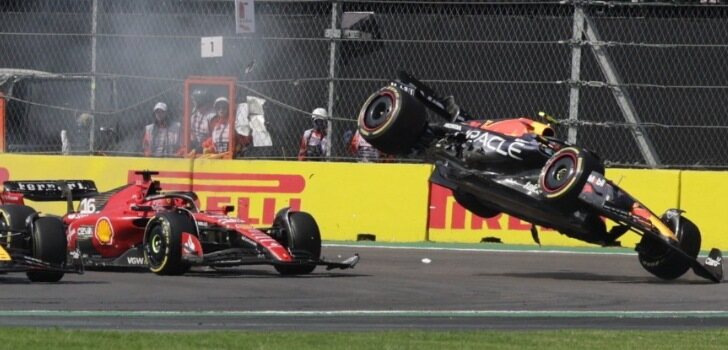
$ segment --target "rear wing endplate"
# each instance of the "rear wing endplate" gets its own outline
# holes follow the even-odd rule
[[[24,198],[34,201],[66,201],[70,199],[74,200],[93,197],[99,194],[95,184],[92,180],[35,180],[33,181],[7,181],[3,182],[3,192],[18,193],[22,194]],[[70,194],[70,197],[66,194]]]

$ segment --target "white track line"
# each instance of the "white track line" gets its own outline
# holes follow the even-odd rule
[[[325,243],[323,247],[367,248],[391,249],[400,250],[424,250],[447,251],[483,252],[514,253],[527,253],[550,254],[592,255],[612,255],[633,256],[637,255],[636,252],[603,252],[568,250],[558,250],[550,249],[546,250],[534,249],[508,249],[486,248],[467,248],[445,247],[409,246],[366,245]]]
[[[80,310],[72,311],[48,310],[7,310],[0,312],[0,317],[128,317],[150,317],[154,318],[171,317],[349,317],[366,316],[389,317],[482,317],[505,318],[532,317],[585,318],[722,318],[728,318],[728,311],[693,310],[675,311],[634,310],[628,311],[605,311],[565,310],[561,311],[539,310],[528,311],[524,310],[349,310],[327,311],[320,310],[304,311],[269,310],[265,311],[105,311],[84,311]]]

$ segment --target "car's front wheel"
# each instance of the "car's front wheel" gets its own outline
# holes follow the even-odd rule
[[[691,261],[687,259],[674,250],[657,241],[658,238],[653,237],[649,235],[644,235],[641,240],[637,248],[640,264],[650,273],[662,279],[669,280],[675,279],[681,276],[689,270],[691,266]],[[701,244],[701,235],[697,226],[691,221],[679,215],[663,215],[662,220],[674,233],[679,241],[675,244],[683,251],[694,259],[698,256]]]
[[[30,249],[29,245],[29,241],[24,238],[29,236],[17,235],[17,232],[21,232],[27,229],[27,218],[37,212],[34,209],[28,206],[12,204],[7,204],[5,205],[0,205],[0,227],[15,232],[13,233],[6,233],[5,237],[0,236],[3,242],[8,248],[21,249]]]
[[[295,259],[301,259],[315,261],[320,260],[321,250],[321,238],[319,228],[314,218],[309,214],[305,212],[289,212],[284,209],[276,218],[273,225],[275,231],[279,232],[278,240],[282,245],[288,249]],[[311,273],[317,265],[313,263],[304,263],[302,264],[280,265],[275,265],[275,269],[282,275],[298,275]]]
[[[195,225],[191,218],[183,213],[173,212],[165,212],[157,215],[150,223],[144,237],[143,250],[144,256],[150,270],[155,273],[161,275],[182,275],[191,267],[182,260],[182,232],[196,233]]]

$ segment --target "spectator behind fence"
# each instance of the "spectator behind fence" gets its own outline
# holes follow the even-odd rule
[[[190,151],[194,151],[198,153],[202,152],[202,143],[210,137],[210,130],[209,128],[211,119],[215,117],[215,113],[212,102],[213,102],[212,97],[206,89],[195,89],[192,93],[193,110],[190,117]]]
[[[329,141],[327,137],[328,117],[327,111],[323,108],[315,108],[312,113],[313,128],[305,130],[301,139],[298,157],[299,160],[321,160],[325,159],[329,146]]]
[[[61,142],[62,148],[61,152],[66,155],[71,154],[89,154],[91,151],[90,147],[91,131],[93,124],[93,115],[86,113],[81,113],[76,119],[76,128],[71,129],[70,131],[66,130],[61,130]]]
[[[240,157],[251,142],[251,137],[238,134],[234,129],[230,129],[234,121],[231,116],[229,110],[230,106],[228,98],[220,97],[215,100],[214,105],[215,115],[211,120],[209,126],[209,130],[211,130],[210,137],[202,143],[203,153],[207,158],[223,158],[227,156],[232,152],[232,157]],[[234,145],[235,147],[234,153],[230,148],[230,135],[232,131],[235,135]]]
[[[145,156],[162,157],[166,157],[177,156],[181,154],[180,136],[181,126],[179,122],[172,121],[170,117],[167,105],[163,102],[158,102],[153,109],[153,123],[146,125],[142,143]]]

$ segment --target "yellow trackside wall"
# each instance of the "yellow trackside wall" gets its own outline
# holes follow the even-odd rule
[[[197,160],[195,164],[195,187],[203,182],[211,184],[221,180],[205,180],[198,178],[203,174],[267,174],[271,178],[227,180],[219,182],[237,186],[248,185],[252,187],[242,191],[232,192],[213,188],[216,192],[196,190],[202,197],[219,203],[235,205],[238,210],[237,215],[259,226],[271,225],[275,213],[278,209],[289,206],[308,212],[313,215],[320,227],[323,240],[355,240],[359,233],[375,234],[377,241],[424,241],[426,226],[427,181],[430,167],[423,165],[311,162]]]
[[[315,217],[325,240],[353,240],[361,233],[375,234],[377,241],[400,242],[430,240],[444,242],[480,242],[483,237],[495,237],[508,244],[533,244],[528,223],[504,215],[491,219],[475,218],[456,203],[449,191],[427,184],[431,166],[410,164],[375,164],[353,163],[204,160],[69,156],[41,156],[0,154],[0,180],[92,179],[100,191],[110,190],[133,179],[132,171],[148,169],[161,172],[157,177],[165,190],[194,190],[199,194],[203,210],[229,205],[236,206],[233,215],[246,219],[258,227],[271,225],[275,211],[287,206],[309,212]],[[660,170],[608,169],[607,176],[659,215],[669,208],[680,208],[702,230],[703,249],[728,247],[728,234],[724,233],[728,199],[728,172]],[[543,245],[581,246],[586,244],[546,229],[539,229]],[[65,203],[60,202],[28,203],[43,212],[59,214],[65,212]],[[637,242],[638,236],[628,233],[621,239],[623,246],[632,246]]]
[[[681,209],[685,210],[684,216],[694,222],[700,228],[702,239],[701,249],[708,250],[714,247],[724,249],[728,248],[728,185],[728,171],[686,171],[681,174],[681,189],[680,193]]]
[[[227,205],[236,206],[232,214],[245,219],[259,227],[270,225],[277,210],[288,206],[311,213],[319,224],[324,240],[355,240],[359,233],[375,234],[377,241],[420,241],[425,240],[428,190],[427,181],[431,166],[404,164],[379,164],[312,162],[292,162],[200,159],[196,160],[178,159],[13,155],[4,154],[0,156],[0,180],[90,179],[95,181],[99,191],[106,191],[128,183],[134,170],[151,170],[161,172],[155,178],[161,181],[163,190],[193,190],[197,192],[203,209],[215,209]],[[61,214],[65,211],[65,203],[55,202],[27,203],[42,212]]]

